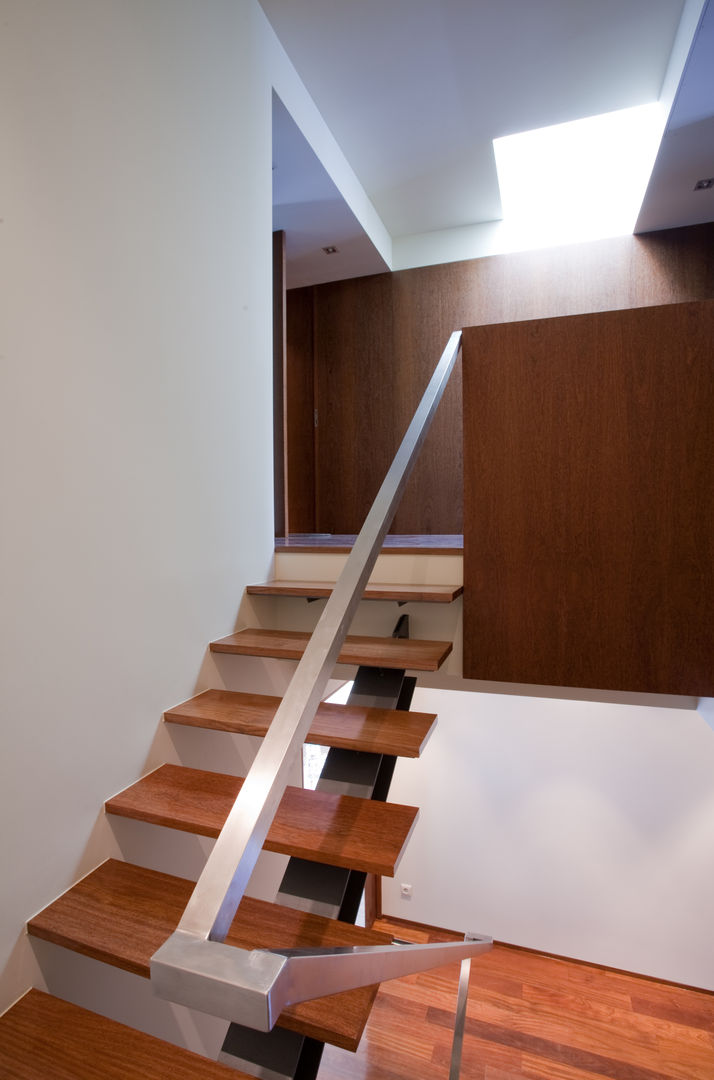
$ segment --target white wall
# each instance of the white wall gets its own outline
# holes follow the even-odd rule
[[[412,708],[439,713],[437,726],[419,762],[399,761],[389,799],[421,807],[420,817],[394,881],[384,881],[383,907],[388,914],[429,924],[488,933],[496,939],[702,987],[714,989],[714,948],[710,918],[714,907],[714,737],[697,710],[435,690],[417,688]],[[414,885],[411,900],[400,897],[401,882]]]
[[[116,847],[100,812],[103,800],[165,756],[167,737],[157,735],[162,709],[194,693],[209,639],[232,631],[245,582],[268,573],[272,553],[270,77],[265,65],[267,23],[254,0],[4,0],[0,6],[0,128],[3,132],[0,249],[2,253],[1,402],[2,514],[2,692],[0,936],[1,1008],[38,977],[23,931],[25,920]]]

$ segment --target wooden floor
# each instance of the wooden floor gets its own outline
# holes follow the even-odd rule
[[[461,1072],[462,1080],[706,1080],[714,1080],[714,995],[497,945],[489,954],[473,960]],[[357,1054],[326,1047],[318,1080],[448,1080],[458,974],[456,966],[385,983],[381,988]],[[374,926],[412,940],[428,940],[427,936],[408,932],[385,919]]]

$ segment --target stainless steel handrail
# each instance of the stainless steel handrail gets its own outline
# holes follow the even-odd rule
[[[366,958],[364,950],[336,950],[309,959],[263,951],[248,952],[223,944],[287,784],[288,777],[310,727],[372,569],[459,352],[462,332],[454,332],[451,336],[289,686],[186,907],[177,930],[151,959],[151,978],[158,995],[269,1031],[285,1004],[376,982],[433,966],[475,954],[491,946],[486,938],[467,944],[459,942],[438,946],[439,959],[433,946],[398,946],[395,955],[379,947]]]
[[[152,984],[159,995],[177,1003],[266,1032],[271,1030],[283,1010],[289,1005],[384,981],[472,957],[492,948],[491,938],[472,936],[469,941],[414,945],[396,945],[301,951],[258,950],[250,952],[176,931],[152,958]]]
[[[291,768],[299,753],[327,685],[351,621],[392,520],[415,459],[444,390],[460,349],[461,331],[452,334],[340,576],[315,629],[215,845],[181,919],[178,929],[217,941],[224,941],[285,789]]]

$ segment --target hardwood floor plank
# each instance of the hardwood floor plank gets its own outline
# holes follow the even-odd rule
[[[471,1035],[478,1035],[490,1042],[498,1042],[524,1052],[528,1052],[558,1063],[572,1064],[585,1071],[599,1073],[613,1080],[672,1080],[672,1076],[681,1076],[683,1080],[690,1074],[674,1073],[645,1065],[637,1065],[627,1058],[610,1056],[602,1052],[601,1041],[597,1038],[593,1041],[597,1049],[592,1050],[581,1045],[571,1045],[558,1039],[559,1032],[553,1032],[551,1026],[534,1023],[535,1031],[549,1030],[554,1036],[553,1040],[533,1032],[520,1030],[503,1025],[467,1017],[466,1032]],[[451,1015],[439,1015],[441,1010],[429,1010],[426,1017],[432,1022],[442,1022],[449,1028],[453,1022]],[[580,1023],[574,1041],[578,1043],[585,1041]],[[622,1045],[617,1045],[612,1049],[619,1056],[622,1052]],[[642,1056],[651,1057],[643,1051]],[[572,1031],[566,1037],[572,1037]],[[690,1080],[694,1080],[693,1073]]]
[[[658,1049],[665,1071],[678,1080],[711,1080],[714,1075],[714,1067],[712,1063],[712,1045],[708,1049],[703,1045],[696,1046],[690,1045],[684,1045],[681,1039],[664,1036],[658,1037],[657,1041]]]
[[[517,1076],[520,1074],[522,1055],[520,1050],[503,1044],[481,1039],[470,1034],[465,1034],[462,1055],[462,1072],[466,1076],[470,1068],[483,1068],[486,1077],[500,1072]],[[444,1030],[444,1036],[440,1042],[435,1039],[433,1060],[440,1065],[444,1077],[448,1076],[448,1071],[452,1050],[452,1026]]]
[[[571,1021],[552,1017],[534,1017],[530,1023],[514,1026],[504,1017],[498,1022],[467,1017],[466,1031],[557,1062],[573,1065],[583,1070],[602,1074],[615,1080],[710,1080],[714,1074],[714,1057],[710,1050],[677,1041],[655,1039],[653,1046],[644,1036],[641,1040],[624,1037],[615,1024],[600,1031],[579,1016],[576,1028]],[[451,1014],[437,1009],[427,1011],[427,1020],[450,1027],[452,1022]],[[543,1037],[542,1032],[548,1032],[549,1038]]]
[[[680,996],[676,992],[677,988],[667,988],[660,998],[648,987],[641,995],[633,994],[631,999],[633,1011],[644,1015],[666,1020],[681,1026],[700,1029],[711,1034],[714,1030],[714,996],[700,995],[698,1000],[692,1001],[692,992],[684,991]]]
[[[485,1080],[520,1080],[522,1074],[519,1072],[517,1073],[510,1070],[505,1070],[498,1068],[487,1066],[485,1072]]]
[[[508,946],[499,946],[498,953],[492,952],[483,957],[483,968],[488,971],[494,966],[505,975],[519,973],[524,983],[547,990],[555,985],[574,993],[584,992],[592,999],[617,1007],[629,1009],[633,989],[642,989],[642,980],[637,977],[587,964],[523,950]]]
[[[590,1070],[585,1070],[566,1064],[524,1053],[522,1056],[521,1077],[531,1080],[611,1080],[610,1074],[594,1072]]]
[[[615,1024],[621,1032],[628,1031],[646,1040],[677,1038],[688,1044],[709,1047],[709,1032],[696,1027],[687,1028],[679,1027],[669,1019],[649,1016],[642,1013],[634,1012],[630,1006],[615,1008],[592,998],[584,990],[573,993],[557,987],[546,988],[525,985],[523,998],[537,1009],[543,1008],[564,1014],[575,1012],[580,1016],[601,1024]]]

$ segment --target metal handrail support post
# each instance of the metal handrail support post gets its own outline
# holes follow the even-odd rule
[[[283,1010],[290,1005],[399,977],[473,957],[492,948],[492,938],[474,938],[465,942],[294,950],[243,950],[176,931],[156,954],[160,991],[168,985],[171,989],[170,1000],[266,1032],[271,1030]]]
[[[471,956],[463,959],[461,963],[456,1010],[449,1075],[449,1080],[459,1080],[460,1075],[468,996],[469,983],[471,964]],[[483,941],[482,937],[471,932],[467,932],[464,939],[466,942]]]

